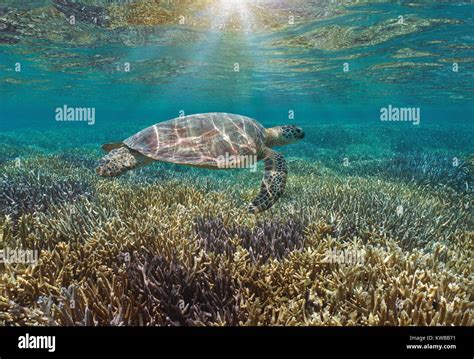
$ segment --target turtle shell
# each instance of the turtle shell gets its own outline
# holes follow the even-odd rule
[[[208,113],[204,114],[196,114],[177,118],[150,126],[122,142],[128,147],[150,158],[160,161],[211,168],[221,167],[222,156],[234,156],[255,156],[263,145],[265,134],[265,128],[251,118],[234,114],[220,113]]]

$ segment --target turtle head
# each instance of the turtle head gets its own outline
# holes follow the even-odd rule
[[[270,128],[266,130],[266,134],[265,145],[268,147],[283,146],[289,144],[295,143],[304,138],[305,137],[305,133],[301,127],[294,125],[286,125],[284,126],[279,126]]]

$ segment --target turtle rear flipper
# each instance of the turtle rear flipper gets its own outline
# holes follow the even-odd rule
[[[248,205],[248,212],[253,213],[258,213],[266,210],[273,206],[276,201],[280,198],[284,191],[286,183],[287,171],[288,173],[286,162],[283,156],[277,152],[267,148],[264,151],[264,157],[265,171],[258,196]]]

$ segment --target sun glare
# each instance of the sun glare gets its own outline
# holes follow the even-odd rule
[[[236,6],[246,3],[248,3],[249,0],[221,0],[222,3],[225,3],[233,5],[238,5]]]
[[[249,8],[250,0],[221,0],[217,3],[221,11],[222,16],[220,20],[223,26],[230,26],[235,29],[236,27],[242,30],[248,34],[251,30],[251,26],[253,15]]]

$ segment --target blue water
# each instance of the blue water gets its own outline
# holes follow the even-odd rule
[[[388,148],[392,153],[405,149],[403,143],[409,137],[414,147],[420,140],[420,150],[442,150],[462,156],[473,152],[472,139],[474,64],[473,5],[468,3],[419,2],[412,6],[407,2],[341,6],[342,14],[299,22],[281,29],[246,31],[225,31],[200,27],[169,25],[147,26],[127,26],[111,30],[78,21],[75,29],[83,36],[95,35],[94,39],[80,45],[61,28],[59,38],[47,34],[57,28],[62,15],[54,9],[50,1],[17,2],[1,1],[0,5],[11,12],[47,10],[47,14],[41,23],[31,22],[32,26],[42,28],[41,35],[25,32],[12,35],[3,30],[1,35],[15,38],[15,43],[1,43],[0,48],[0,128],[5,139],[25,142],[43,152],[99,147],[102,142],[122,139],[149,125],[185,114],[222,111],[250,116],[266,126],[294,123],[310,129],[306,147],[288,149],[289,153],[309,158],[317,155],[315,150],[327,145],[319,135],[321,129],[349,130],[352,143],[373,147],[372,156]],[[388,123],[380,121],[380,108],[390,106],[421,108],[421,120],[418,126],[408,123]],[[72,107],[93,107],[96,111],[95,125],[55,121],[55,109],[65,105]],[[395,20],[404,16],[407,28],[426,20],[433,23],[396,36],[380,39],[396,27],[382,25]],[[333,27],[352,29],[352,40],[343,40],[343,33],[332,35],[324,31]],[[285,1],[265,1],[269,13]],[[316,38],[319,31],[323,31],[322,40],[311,45],[303,41]],[[56,138],[48,143],[38,140],[41,134]],[[459,65],[459,72],[451,71],[454,61]],[[130,72],[123,72],[124,63],[130,63]],[[21,64],[21,72],[14,72],[16,62]],[[345,61],[349,66],[349,72],[342,71]],[[239,73],[234,71],[235,62],[240,65]],[[303,39],[302,43],[294,45],[295,39]],[[378,34],[369,32],[379,26]]]

